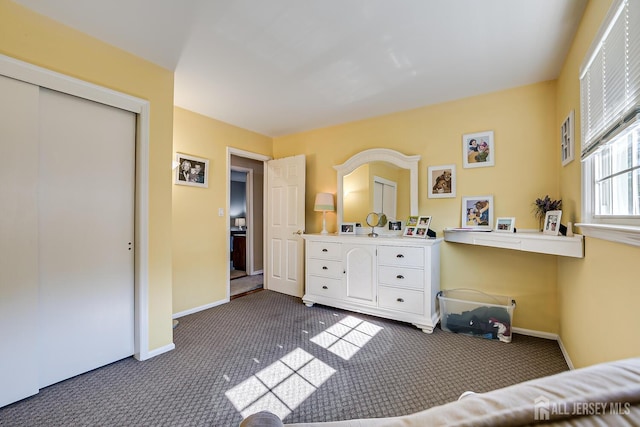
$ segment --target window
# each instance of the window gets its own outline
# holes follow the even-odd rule
[[[640,245],[640,2],[633,0],[615,0],[582,66],[580,75],[582,148],[583,224],[579,224],[587,235]]]

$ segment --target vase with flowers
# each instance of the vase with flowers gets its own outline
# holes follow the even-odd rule
[[[539,222],[539,229],[543,230],[545,218],[548,211],[561,210],[562,206],[562,200],[553,200],[547,195],[543,198],[537,198],[534,203],[533,213]]]

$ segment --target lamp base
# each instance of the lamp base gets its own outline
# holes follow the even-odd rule
[[[325,218],[326,211],[323,211],[322,224],[323,227],[321,233],[319,234],[324,235],[325,235],[329,234],[326,228],[326,216]]]

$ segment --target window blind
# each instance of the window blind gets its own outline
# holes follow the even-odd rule
[[[635,122],[636,115],[640,112],[640,0],[616,0],[613,4],[583,66],[580,73],[582,152],[583,161],[631,124]]]

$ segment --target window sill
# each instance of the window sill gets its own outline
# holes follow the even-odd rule
[[[624,226],[604,224],[578,223],[574,226],[580,227],[584,236],[635,246],[640,246],[640,227],[632,226]]]

